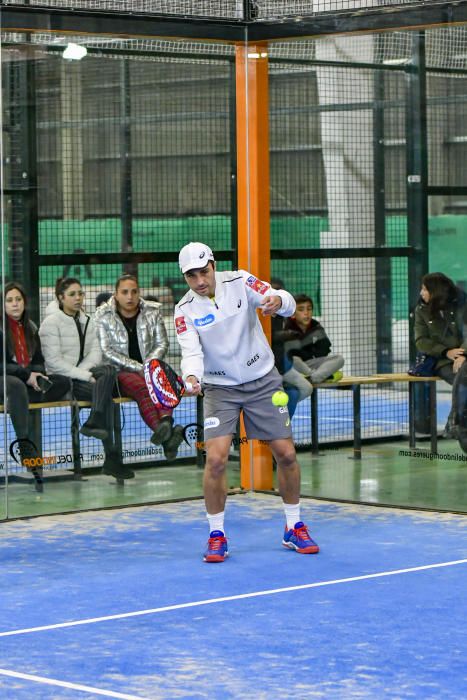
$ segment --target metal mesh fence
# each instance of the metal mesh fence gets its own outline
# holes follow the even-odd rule
[[[297,250],[290,260],[284,252],[273,263],[273,271],[294,293],[305,292],[314,300],[314,313],[332,340],[332,350],[345,356],[344,374],[365,375],[383,371],[406,372],[409,362],[410,339],[409,320],[409,258],[404,254],[394,256],[388,249],[409,245],[408,197],[407,176],[415,136],[410,127],[412,76],[419,58],[416,47],[419,35],[424,41],[426,65],[426,90],[421,99],[427,111],[428,185],[438,190],[429,198],[429,226],[430,270],[441,270],[464,289],[467,281],[462,260],[464,246],[463,229],[467,207],[463,166],[467,67],[465,45],[467,34],[463,26],[416,33],[396,32],[370,37],[344,37],[274,43],[270,48],[271,200],[273,248],[281,249],[281,240]],[[362,390],[363,436],[369,438],[407,431],[406,385]],[[349,395],[319,390],[321,411],[320,440],[333,441],[351,438],[352,413]],[[307,444],[311,437],[305,409],[300,402],[294,424],[299,442]],[[348,250],[347,259],[333,248]],[[358,256],[366,248],[367,256]]]
[[[216,56],[222,57],[234,55],[236,48],[232,45],[214,42],[190,41],[173,39],[117,38],[94,35],[67,34],[39,32],[28,35],[17,32],[2,32],[2,43],[12,50],[16,44],[20,44],[26,41],[43,54],[55,53],[61,49],[63,50],[70,42],[85,46],[89,50],[98,52],[99,48],[109,58],[116,54],[117,59],[123,53],[130,55],[133,61],[137,60],[148,61],[171,61],[186,62],[189,55],[190,63],[195,63],[207,61],[212,62]]]
[[[180,355],[172,327],[172,308],[185,289],[176,261],[178,249],[189,240],[203,239],[215,249],[232,252],[219,261],[219,269],[231,267],[235,248],[235,193],[231,187],[235,168],[235,82],[232,47],[223,44],[157,40],[129,40],[35,34],[29,37],[7,34],[3,48],[4,100],[9,276],[26,282],[30,271],[29,238],[36,225],[37,252],[42,256],[38,283],[40,312],[53,298],[55,279],[67,273],[80,278],[87,294],[87,310],[94,310],[97,293],[112,291],[116,277],[125,270],[138,273],[143,296],[160,300],[170,337],[169,361],[177,368]],[[413,74],[415,33],[400,33],[276,43],[270,46],[271,203],[272,271],[294,295],[303,292],[313,297],[315,314],[332,340],[332,350],[345,356],[344,373],[369,375],[378,371],[405,371],[409,354],[409,257],[384,250],[408,245],[407,178],[411,134],[408,129],[408,78]],[[464,169],[467,56],[467,31],[462,27],[426,31],[428,156],[430,186],[466,187]],[[455,193],[430,196],[430,264],[464,285],[466,281],[460,232],[466,229],[467,194]],[[404,385],[364,390],[361,398],[365,419],[363,437],[382,437],[407,430],[407,403]],[[320,440],[351,439],[350,392],[319,390],[322,417]],[[146,461],[147,434],[134,406],[124,406],[124,438],[128,461]],[[293,422],[297,441],[309,442],[310,413],[303,401]],[[81,62],[65,62],[61,52],[70,39],[87,46],[89,55]],[[31,222],[29,205],[37,195],[38,219]],[[60,427],[48,417],[48,429],[59,433]],[[180,421],[191,420],[192,406],[187,408]],[[85,455],[92,455],[92,445],[84,441]],[[125,261],[105,258],[123,253]],[[133,254],[151,256],[136,261]],[[187,446],[181,456],[192,455]]]
[[[171,54],[182,42],[155,42],[145,56],[127,54],[91,54],[82,62],[64,61],[57,39],[35,51],[34,72],[26,76],[24,56],[30,56],[30,44],[12,43],[15,37],[8,35],[4,50],[4,64],[7,88],[5,106],[7,166],[6,185],[11,197],[7,201],[10,229],[10,273],[19,278],[23,276],[24,258],[20,232],[29,228],[24,223],[25,153],[28,138],[35,141],[37,152],[36,170],[38,199],[38,252],[43,255],[131,253],[172,253],[174,261],[163,264],[154,257],[152,264],[141,266],[142,286],[166,286],[176,279],[175,300],[180,297],[182,288],[175,254],[187,240],[201,238],[220,251],[232,248],[232,174],[235,136],[232,64],[228,57],[203,61],[199,45],[196,54],[190,57],[191,43],[182,57]],[[111,286],[123,267],[87,263],[72,267],[82,278],[83,284]],[[41,286],[54,287],[54,277],[68,267],[66,263],[46,271]],[[33,105],[28,114],[25,85],[34,79]]]
[[[39,290],[31,295],[34,320],[40,324],[50,303],[54,304],[54,289],[57,278],[69,275],[80,279],[86,295],[85,311],[93,315],[100,294],[111,294],[118,276],[126,271],[138,276],[143,298],[159,301],[169,337],[168,361],[178,371],[181,357],[173,326],[173,306],[187,289],[177,264],[179,248],[190,240],[203,239],[217,251],[234,250],[232,173],[235,166],[235,102],[233,80],[232,46],[174,41],[113,41],[107,37],[7,34],[3,35],[2,67],[6,90],[3,105],[6,222],[9,277]],[[69,407],[42,411],[42,446],[48,472],[73,468]],[[150,444],[151,431],[145,426],[134,403],[121,404],[124,463],[138,464],[165,461],[163,450]],[[101,466],[104,456],[101,442],[82,436],[80,442],[82,468]],[[196,404],[188,399],[176,410],[174,420],[183,425],[196,424]],[[70,40],[87,45],[88,53],[84,61],[66,61],[62,54]],[[181,446],[177,457],[195,459],[195,440]],[[232,252],[219,256],[218,269],[232,268]],[[10,474],[25,474],[24,468],[8,459]],[[35,219],[31,219],[31,202],[37,202]],[[36,244],[41,263],[31,257]],[[80,424],[86,420],[89,410],[81,410]],[[8,440],[14,439],[10,422]],[[119,255],[118,263],[107,259]]]
[[[428,105],[428,122],[431,138],[429,143],[431,168],[430,175],[430,184],[435,185],[463,186],[467,185],[467,176],[464,165],[466,155],[467,137],[466,123],[467,113],[466,93],[467,89],[467,73],[463,74],[449,75],[435,74],[430,76],[428,82],[428,90],[430,98]],[[452,211],[454,202],[450,202],[449,207]],[[465,208],[465,204],[461,204],[461,208]]]
[[[377,9],[383,7],[405,5],[409,6],[422,7],[425,3],[420,0],[398,0],[394,1],[386,0],[256,0],[256,15],[259,20],[267,20],[282,19],[286,17],[305,17],[323,13],[335,13],[354,10],[360,11]],[[436,4],[436,1],[430,4]]]
[[[218,18],[223,19],[243,19],[243,0],[31,0],[3,0],[4,5],[27,5],[31,7],[44,7],[77,10],[113,12],[129,12],[135,14],[148,14],[177,16]]]
[[[369,59],[372,64],[392,66],[409,66],[413,60],[413,41],[416,31],[393,31],[373,35],[373,42],[378,48],[370,55],[358,52],[358,41],[357,37],[343,35],[339,37],[338,61],[342,63],[362,63]],[[431,69],[467,69],[467,28],[463,26],[447,26],[439,29],[425,30],[424,35],[426,39],[426,65]],[[302,60],[307,63],[316,60],[326,51],[326,46],[332,47],[335,40],[331,37],[325,37],[318,40],[308,39],[299,39],[291,41],[279,41],[271,43],[269,47],[270,58]],[[298,70],[314,70],[311,65],[302,65]],[[280,65],[273,69],[280,71]],[[333,49],[329,47],[328,52]]]
[[[334,0],[253,0],[249,2],[245,12],[245,0],[3,0],[4,5],[28,5],[34,7],[45,7],[75,10],[85,9],[89,11],[122,12],[174,16],[215,18],[227,20],[239,19],[268,20],[272,21],[278,19],[307,17],[319,14],[371,10],[394,6],[403,6],[422,7],[425,3],[421,0]],[[443,0],[435,0],[431,4],[441,3]]]
[[[231,115],[229,111],[229,66],[202,65],[186,62],[182,66],[162,61],[148,65],[122,58],[118,60],[92,56],[83,64],[65,65],[61,55],[38,63],[38,132],[40,177],[43,194],[41,198],[41,217],[59,216],[68,221],[115,216],[124,206],[128,216],[162,218],[226,212],[230,209],[229,176],[229,132]],[[164,239],[163,249],[171,244],[170,230],[159,224],[160,240]],[[61,85],[60,93],[46,87],[52,83]],[[121,199],[126,179],[128,189],[126,202]],[[100,242],[109,253],[108,240]],[[136,250],[144,250],[144,245],[138,244]]]
[[[376,37],[342,38],[275,45],[271,51],[270,94],[272,246],[280,248],[287,239],[289,248],[300,250],[300,260],[283,258],[273,262],[273,271],[294,294],[304,293],[313,299],[313,315],[323,326],[332,344],[331,352],[344,356],[344,375],[363,376],[382,371],[406,371],[408,354],[407,260],[403,258],[375,258],[374,249],[407,244],[406,203],[406,166],[404,149],[406,132],[406,75],[393,67],[383,70],[383,58],[399,53],[398,41],[381,45]],[[362,388],[362,434],[364,438],[382,437],[408,431],[406,386]],[[319,443],[353,439],[352,395],[347,391],[318,390]],[[293,422],[295,436],[299,444],[309,444],[311,437],[308,401],[301,401]],[[348,250],[345,254],[332,249]],[[366,257],[358,255],[366,249]],[[370,64],[382,67],[373,70]]]

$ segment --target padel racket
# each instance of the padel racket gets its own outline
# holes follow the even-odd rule
[[[147,361],[144,365],[144,374],[149,394],[154,404],[159,407],[168,408],[174,408],[179,404],[182,397],[185,392],[185,388],[182,380],[170,366],[162,360],[153,359]]]

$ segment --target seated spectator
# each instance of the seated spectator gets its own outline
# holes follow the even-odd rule
[[[97,294],[95,302],[96,309],[111,298],[112,294],[113,293],[106,291],[104,291]]]
[[[3,300],[5,315],[6,346],[5,365],[7,406],[17,438],[21,461],[39,457],[34,441],[29,420],[29,402],[51,402],[63,398],[70,388],[70,382],[68,378],[59,374],[46,374],[37,327],[29,318],[26,293],[21,285],[15,282],[5,284]],[[34,475],[36,491],[43,492],[42,469],[34,466],[31,470]],[[5,400],[2,357],[1,362],[0,391],[1,401]],[[0,329],[1,340],[3,343],[3,329]]]
[[[302,294],[295,296],[296,308],[294,315],[285,321],[283,335],[285,353],[294,365],[284,373],[284,381],[298,388],[300,393],[299,397],[300,401],[312,394],[312,383],[317,384],[326,381],[338,381],[342,376],[341,368],[345,361],[342,355],[336,354],[330,354],[331,343],[322,325],[312,317],[313,311],[313,302],[309,296]]]
[[[63,278],[58,286],[58,294],[59,310],[45,318],[39,330],[47,369],[52,372],[59,372],[71,378],[74,399],[91,402],[91,409],[89,417],[80,430],[84,435],[102,440],[105,454],[105,459],[102,471],[117,478],[133,478],[134,472],[121,463],[121,457],[113,443],[113,410],[112,395],[115,384],[116,372],[112,366],[101,364],[101,353],[93,319],[82,311],[84,293],[79,280],[75,278]]]
[[[122,395],[132,398],[137,402],[141,417],[153,432],[151,443],[158,445],[162,445],[166,459],[171,460],[175,458],[183,438],[183,427],[179,425],[173,426],[172,409],[159,408],[152,402],[147,387],[143,370],[144,363],[151,359],[163,359],[168,349],[168,339],[159,304],[141,298],[137,279],[133,275],[124,274],[117,280],[114,296],[96,311],[95,317],[101,349],[105,360],[118,369],[118,380]]]
[[[437,359],[434,372],[453,386],[451,410],[444,431],[444,438],[458,438],[458,426],[467,418],[465,402],[462,389],[465,383],[467,343],[467,296],[452,280],[442,273],[436,272],[425,275],[422,279],[420,299],[415,311],[415,344],[418,351]]]

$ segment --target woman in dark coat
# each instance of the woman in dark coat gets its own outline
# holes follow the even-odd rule
[[[456,426],[459,422],[459,418],[465,407],[457,402],[458,386],[467,370],[466,358],[467,354],[467,298],[465,293],[455,285],[453,281],[441,272],[426,274],[422,279],[420,301],[415,310],[415,342],[417,350],[437,359],[435,373],[440,376],[453,387],[453,403],[445,430],[445,437],[457,437]]]

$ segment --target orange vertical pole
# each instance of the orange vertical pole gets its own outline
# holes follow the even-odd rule
[[[236,46],[237,157],[238,237],[238,266],[265,280],[270,280],[270,210],[269,187],[269,109],[267,44],[246,44]],[[273,485],[272,456],[266,446],[254,441],[240,445],[241,473],[241,487],[246,488],[270,490]],[[269,340],[271,331],[270,319],[260,318]]]

